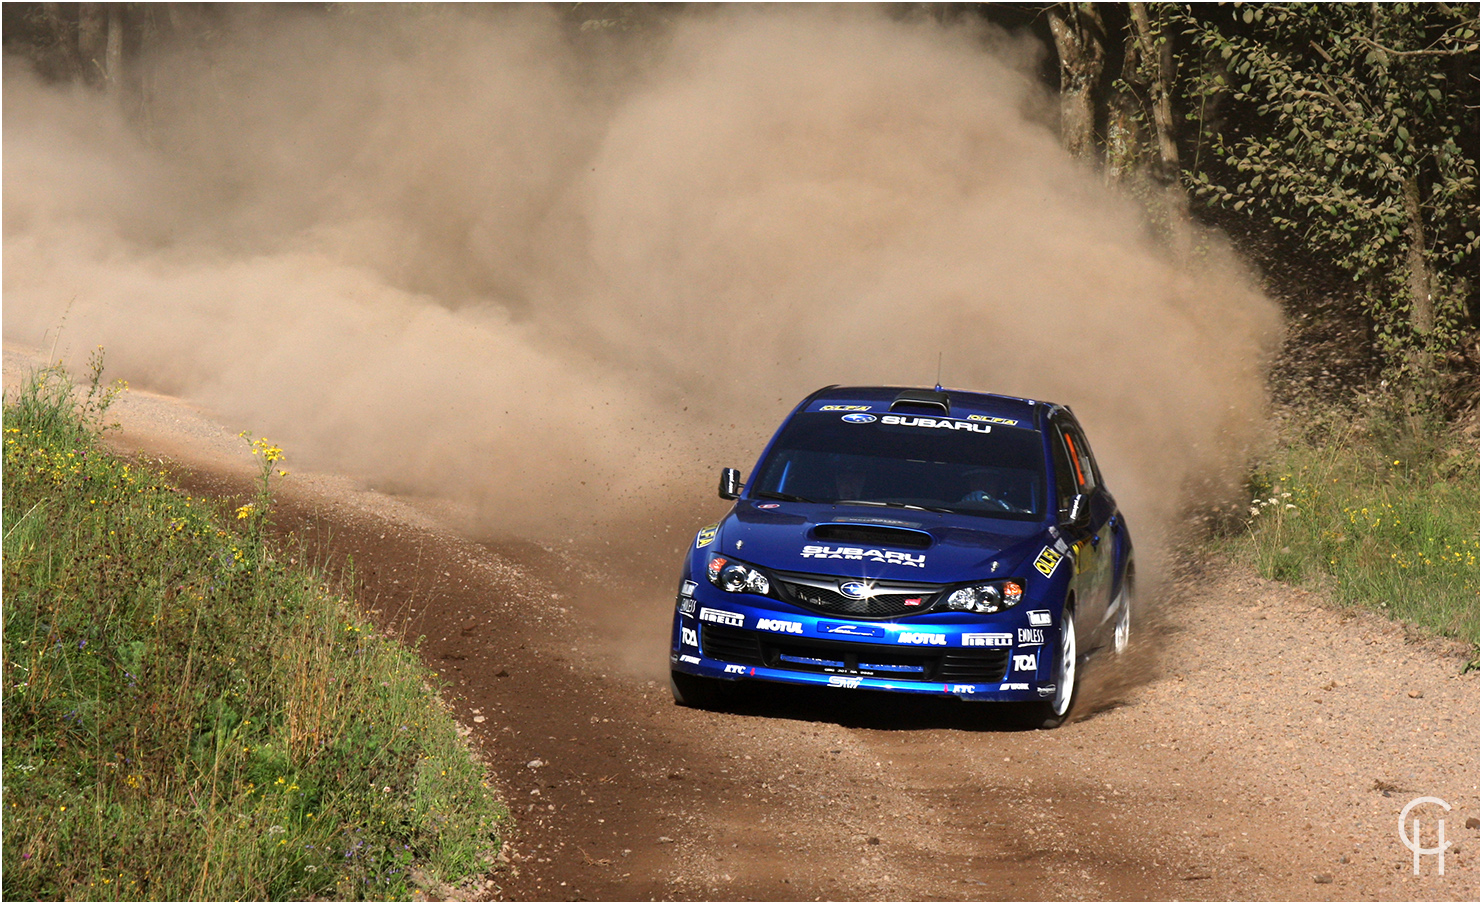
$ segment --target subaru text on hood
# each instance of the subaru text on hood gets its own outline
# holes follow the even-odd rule
[[[714,706],[727,682],[756,681],[934,695],[1012,705],[1033,724],[1052,728],[1064,721],[1074,703],[1081,662],[1097,648],[1125,651],[1129,636],[1134,570],[1131,537],[1070,408],[1044,402],[960,391],[830,386],[802,400],[768,443],[744,488],[737,470],[723,469],[719,495],[737,502],[723,520],[700,530],[687,553],[675,608],[670,658],[672,695],[681,706]]]

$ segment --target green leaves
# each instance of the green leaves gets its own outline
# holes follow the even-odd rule
[[[1418,350],[1434,356],[1462,341],[1468,295],[1477,265],[1477,7],[1427,4],[1291,4],[1235,7],[1192,4],[1162,7],[1186,42],[1178,94],[1200,104],[1201,141],[1214,151],[1199,158],[1199,171],[1184,174],[1193,196],[1292,233],[1309,255],[1337,266],[1364,288],[1361,303],[1384,353],[1396,369]],[[1434,305],[1434,311],[1416,311],[1419,304]],[[1413,286],[1429,287],[1418,296]]]

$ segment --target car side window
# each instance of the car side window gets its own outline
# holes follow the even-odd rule
[[[1076,425],[1064,425],[1063,436],[1071,462],[1072,469],[1080,492],[1086,494],[1093,492],[1098,485],[1099,475],[1088,444],[1082,431]]]
[[[1057,498],[1057,510],[1062,513],[1068,511],[1072,500],[1078,490],[1073,468],[1067,446],[1064,440],[1061,426],[1057,423],[1054,427],[1051,443]]]

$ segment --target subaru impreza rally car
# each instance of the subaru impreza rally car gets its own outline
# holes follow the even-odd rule
[[[700,530],[687,552],[676,602],[670,655],[672,696],[681,706],[714,706],[727,682],[760,681],[943,696],[1011,704],[1034,725],[1057,727],[1073,707],[1081,662],[1098,647],[1122,653],[1129,639],[1134,575],[1132,539],[1071,409],[1046,402],[953,390],[829,386],[803,400],[774,434],[745,485],[734,468],[721,471],[720,496],[737,501],[723,520]]]

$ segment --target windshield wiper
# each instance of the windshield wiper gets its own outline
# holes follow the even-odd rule
[[[804,503],[812,503],[815,501],[797,495],[772,491],[758,491],[753,493],[753,497],[761,498],[774,499],[784,501]]]

